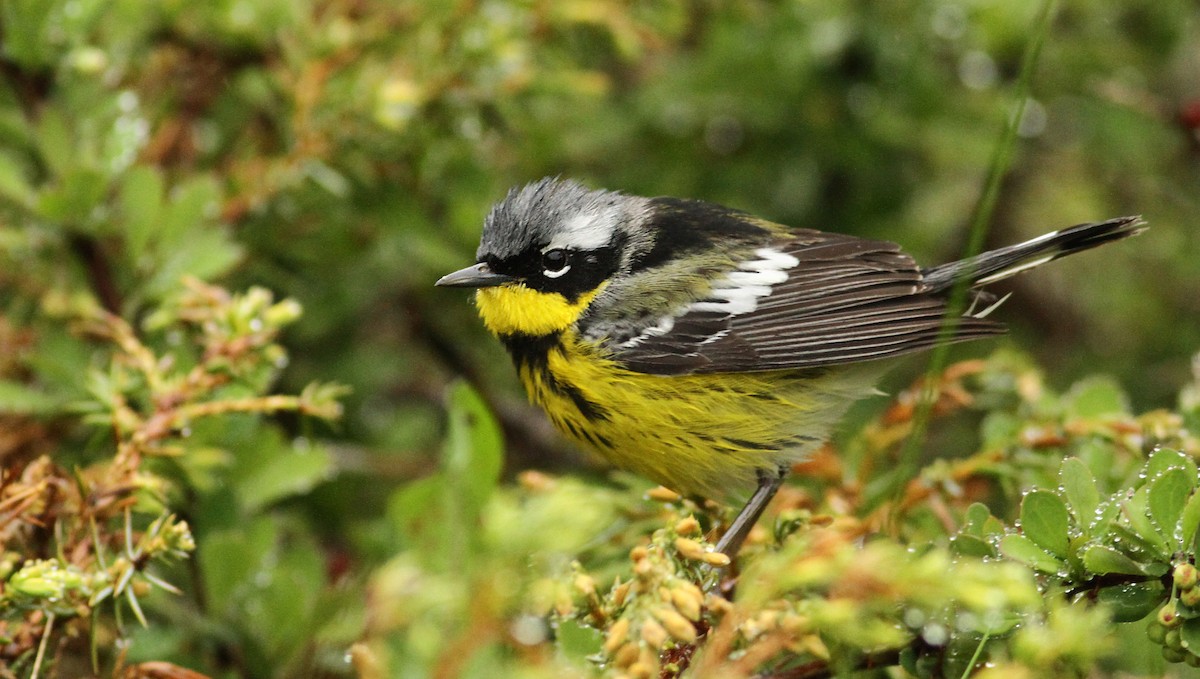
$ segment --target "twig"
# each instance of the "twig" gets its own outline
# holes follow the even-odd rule
[[[30,675],[30,679],[37,679],[40,672],[41,665],[43,661],[45,652],[52,630],[55,620],[55,614],[52,612],[48,612],[46,622],[32,669]]]

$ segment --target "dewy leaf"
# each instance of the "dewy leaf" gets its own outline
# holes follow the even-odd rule
[[[982,536],[985,523],[991,515],[990,511],[987,506],[979,502],[975,502],[970,505],[965,513],[964,522],[962,529],[962,533],[977,536]]]
[[[1042,490],[1036,490],[1027,494],[1022,502],[1020,514],[1022,530],[1026,537],[1055,556],[1065,558],[1069,550],[1069,513],[1063,500],[1054,493]]]
[[[1186,621],[1180,629],[1180,640],[1184,647],[1193,653],[1200,651],[1200,618],[1193,618]]]
[[[1065,565],[1062,561],[1051,555],[1025,536],[1014,534],[1004,536],[1000,543],[1000,550],[1007,557],[1043,572],[1057,575],[1065,569]]]
[[[1197,473],[1196,464],[1186,454],[1167,448],[1160,448],[1152,453],[1146,464],[1144,472],[1145,478],[1152,480],[1169,469],[1176,468],[1181,468],[1189,471],[1194,478]]]
[[[1121,511],[1121,507],[1117,499],[1110,499],[1101,503],[1095,512],[1090,524],[1090,534],[1098,536],[1103,535],[1108,529],[1110,525],[1114,521],[1119,517]]]
[[[1099,589],[1098,600],[1107,605],[1115,622],[1132,622],[1140,620],[1150,613],[1161,604],[1165,597],[1165,593],[1161,584],[1157,582],[1147,582],[1143,583],[1133,583]]]
[[[1090,526],[1096,517],[1096,512],[1100,499],[1099,492],[1091,472],[1083,461],[1075,457],[1071,457],[1063,460],[1059,473],[1060,483],[1070,507],[1080,525],[1086,527]]]
[[[1194,550],[1197,531],[1200,526],[1200,492],[1193,492],[1187,501],[1183,510],[1181,518],[1181,537],[1184,550]]]
[[[1127,396],[1118,384],[1111,378],[1098,376],[1083,379],[1075,384],[1062,399],[1068,415],[1075,418],[1088,419],[1108,416],[1129,414],[1130,408]]]
[[[1148,496],[1149,490],[1147,486],[1143,486],[1135,491],[1123,504],[1122,513],[1134,533],[1139,536],[1161,556],[1166,556],[1170,551],[1168,544],[1163,534],[1159,531],[1150,518],[1150,513]]]
[[[587,626],[569,618],[560,622],[555,628],[555,635],[560,651],[583,667],[588,663],[587,658],[600,652],[604,639],[600,632],[593,627]]]
[[[1107,545],[1093,544],[1085,549],[1082,560],[1085,568],[1090,572],[1096,574],[1114,574],[1145,575],[1145,570],[1139,564],[1126,554]]]
[[[1195,484],[1195,476],[1180,468],[1174,468],[1166,471],[1151,482],[1148,497],[1150,514],[1162,534],[1169,539],[1174,538],[1186,502]]]
[[[994,558],[996,555],[996,551],[992,544],[979,537],[971,534],[962,533],[953,537],[950,542],[951,548],[955,554],[972,557],[983,558]]]

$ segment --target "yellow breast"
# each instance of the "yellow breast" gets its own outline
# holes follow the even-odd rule
[[[683,493],[719,498],[753,487],[759,470],[771,470],[803,456],[822,442],[850,402],[870,392],[876,370],[786,371],[665,376],[630,371],[601,346],[578,337],[573,327],[605,285],[576,299],[512,284],[478,290],[476,304],[486,327],[506,343],[531,399],[543,408],[558,430],[621,468],[630,470]]]
[[[758,472],[802,458],[822,442],[850,402],[869,392],[875,375],[841,371],[806,372],[788,371],[711,375],[659,376],[634,372],[609,359],[603,351],[567,332],[558,345],[550,349],[544,364],[529,363],[520,367],[521,377],[533,401],[542,407],[559,430],[617,466],[637,473],[683,493],[722,498],[754,486]]]

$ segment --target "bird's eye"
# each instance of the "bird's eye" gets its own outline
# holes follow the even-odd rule
[[[570,254],[566,249],[556,248],[543,253],[542,260],[543,274],[548,277],[552,278],[556,278],[566,273],[570,268]]]

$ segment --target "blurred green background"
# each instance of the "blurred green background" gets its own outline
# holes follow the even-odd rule
[[[562,472],[588,463],[566,447],[526,403],[500,346],[485,335],[466,293],[432,287],[438,276],[472,262],[483,216],[508,187],[553,174],[642,195],[676,195],[724,203],[782,223],[894,240],[930,265],[956,258],[1013,100],[1016,78],[1039,3],[1023,0],[858,2],[752,1],[627,2],[615,0],[381,2],[366,0],[4,0],[0,5],[0,283],[4,336],[50,365],[67,344],[49,345],[45,301],[58,293],[90,295],[135,324],[187,274],[237,290],[259,284],[303,304],[305,315],[284,337],[291,356],[277,390],[294,393],[314,379],[352,386],[343,420],[331,428],[284,418],[287,441],[320,441],[331,462],[310,485],[267,507],[253,530],[287,532],[297,550],[320,556],[296,569],[360,584],[373,567],[406,548],[383,518],[395,490],[432,473],[444,434],[446,385],[466,376],[498,417],[507,442],[506,474],[530,467]],[[1193,2],[1059,2],[986,243],[995,247],[1072,224],[1127,214],[1143,214],[1152,230],[1135,240],[1069,259],[1011,282],[1015,295],[998,313],[1014,330],[1003,340],[1033,355],[1060,388],[1090,372],[1116,375],[1141,410],[1172,406],[1200,344],[1200,10]],[[296,657],[312,630],[264,646],[263,658]],[[76,429],[51,427],[44,435],[58,446],[85,439]],[[899,386],[922,369],[919,358],[892,379]],[[8,466],[30,450],[15,446],[0,450]],[[997,344],[956,348],[957,356],[985,354]],[[41,379],[5,362],[8,378]],[[183,658],[178,642],[156,637],[158,645]],[[353,621],[331,639],[354,638]]]

